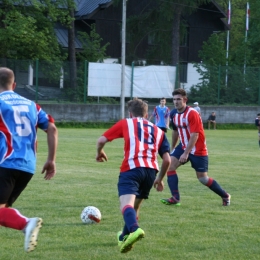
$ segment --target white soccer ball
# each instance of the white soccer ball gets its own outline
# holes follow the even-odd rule
[[[101,220],[101,213],[99,209],[93,206],[89,206],[84,208],[81,214],[81,219],[84,224],[96,224],[100,222]]]

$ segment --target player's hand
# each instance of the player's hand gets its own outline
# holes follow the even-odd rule
[[[184,153],[180,156],[179,161],[181,164],[185,164],[186,163],[188,159],[188,155],[185,155]]]
[[[107,161],[107,157],[105,153],[103,152],[101,153],[96,155],[96,161],[98,162],[102,162]]]
[[[42,169],[42,172],[40,173],[44,174],[45,173],[44,179],[47,180],[49,180],[55,176],[56,172],[56,165],[54,161],[47,161],[44,165]]]
[[[164,185],[163,181],[156,178],[154,182],[154,189],[155,187],[158,192],[159,192],[163,191],[164,187]]]

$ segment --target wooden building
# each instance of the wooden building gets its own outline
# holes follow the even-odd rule
[[[107,0],[75,0],[77,7],[75,14],[76,19],[75,23],[78,30],[86,30],[88,26],[85,25],[95,23],[97,32],[102,38],[104,43],[110,42],[110,44],[107,48],[107,55],[115,59],[120,59],[121,55],[121,35],[122,13],[122,4],[114,5],[113,1]],[[193,13],[187,17],[182,17],[187,23],[185,40],[181,41],[179,58],[182,63],[187,63],[200,62],[198,55],[198,51],[201,50],[202,44],[214,33],[227,30],[228,26],[225,20],[226,15],[214,0],[209,3],[202,5]],[[127,18],[134,15],[138,15],[152,7],[156,1],[144,0],[132,0],[127,2]],[[137,46],[135,54],[140,60],[146,60],[146,51],[152,43],[147,35]],[[129,42],[127,37],[126,46],[126,55],[129,55],[128,48]]]

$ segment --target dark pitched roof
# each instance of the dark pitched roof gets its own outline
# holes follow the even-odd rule
[[[76,9],[75,16],[76,19],[89,19],[93,15],[99,10],[106,8],[112,4],[114,2],[111,0],[74,0],[76,5]]]
[[[65,27],[59,24],[56,24],[54,30],[59,44],[64,48],[68,48],[68,29]],[[75,48],[77,49],[81,49],[82,47],[82,45],[80,41],[77,36],[77,32],[76,31],[75,40]]]
[[[114,2],[111,0],[74,0],[75,2],[75,18],[79,20],[86,19],[90,19],[92,15],[93,15],[100,10],[106,8],[112,4]],[[60,24],[56,24],[54,29],[59,43],[63,48],[68,48],[68,29]],[[79,28],[75,28],[75,48],[78,49],[82,49],[82,45],[78,37],[78,31],[82,31],[83,30]]]

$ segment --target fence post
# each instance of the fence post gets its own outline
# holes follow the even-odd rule
[[[218,73],[218,99],[217,103],[219,106],[220,94],[220,79],[221,71],[221,67],[219,64]]]
[[[84,68],[84,103],[86,103],[86,96],[87,86],[87,82],[88,68],[87,70],[88,65],[88,61],[86,60],[85,59]]]
[[[131,92],[130,97],[132,100],[133,96],[133,89],[134,75],[134,60],[132,63],[131,79]]]
[[[176,67],[176,73],[175,84],[175,88],[173,89],[175,89],[179,88],[178,83],[179,76],[178,78],[179,74],[179,70],[178,72],[179,66],[177,62]]]
[[[38,73],[39,65],[39,61],[40,60],[36,59],[36,95],[35,100],[36,98],[36,104],[38,101]]]

